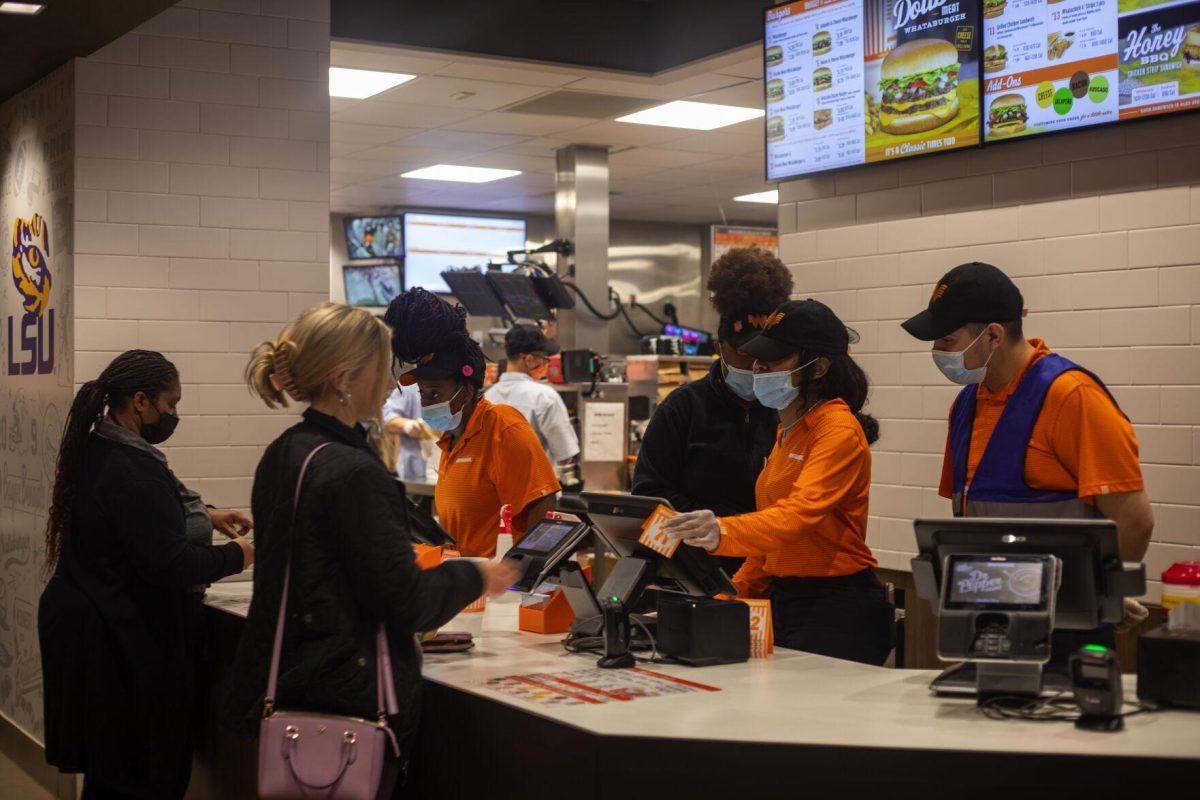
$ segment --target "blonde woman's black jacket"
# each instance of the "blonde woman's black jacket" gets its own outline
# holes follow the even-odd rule
[[[255,733],[260,718],[287,556],[292,551],[292,574],[276,706],[374,718],[376,710],[376,657],[373,637],[380,621],[387,624],[400,714],[390,721],[403,742],[414,732],[419,710],[421,658],[413,634],[442,626],[483,592],[478,570],[469,562],[451,562],[425,572],[419,569],[411,546],[402,497],[390,471],[368,447],[363,432],[309,408],[301,422],[286,431],[267,448],[256,472],[251,501],[257,542],[253,599],[231,673],[235,680],[225,709],[227,721],[245,733]],[[325,442],[333,443],[315,456],[305,477],[294,532],[291,526],[294,486],[303,461],[314,448]]]

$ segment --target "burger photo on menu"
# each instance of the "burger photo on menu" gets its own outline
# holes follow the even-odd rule
[[[767,141],[774,142],[784,140],[786,133],[783,117],[779,116],[772,116],[766,121]]]
[[[994,18],[1002,15],[1007,5],[1007,0],[984,0],[983,9],[983,16],[986,18]]]
[[[768,103],[775,103],[783,100],[785,95],[784,82],[782,79],[772,79],[766,83],[766,99]]]
[[[832,39],[829,32],[822,30],[813,34],[812,41],[812,50],[814,56],[826,55],[831,51],[832,45]]]
[[[766,66],[771,67],[777,66],[783,62],[783,48],[778,45],[774,45],[767,48],[765,54],[765,62]]]
[[[820,108],[813,111],[813,121],[814,129],[819,130],[831,124],[832,124],[832,110],[827,108]]]
[[[812,81],[813,91],[818,92],[831,88],[832,84],[832,73],[830,69],[825,67],[821,67],[813,71]]]
[[[1006,68],[1008,57],[1006,49],[1003,45],[989,45],[984,52],[984,72],[989,73],[1000,72]]]
[[[889,52],[882,61],[879,80],[881,125],[884,132],[901,135],[923,132],[937,128],[959,114],[958,79],[960,68],[957,49],[949,42],[939,39],[916,39],[904,43]]]
[[[1028,118],[1025,98],[1021,94],[1009,93],[998,96],[991,101],[988,117],[988,127],[991,136],[996,137],[1011,136],[1026,130],[1026,123]]]

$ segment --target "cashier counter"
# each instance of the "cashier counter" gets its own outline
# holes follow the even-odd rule
[[[595,669],[596,654],[565,652],[562,634],[543,635],[518,631],[519,602],[489,602],[473,649],[465,653],[425,655],[422,721],[409,772],[410,797],[524,797],[551,792],[571,798],[727,797],[736,790],[757,797],[1076,797],[1150,797],[1147,791],[1173,790],[1174,798],[1200,779],[1200,712],[1165,710],[1128,716],[1118,733],[1095,733],[1065,723],[988,718],[973,699],[936,696],[930,689],[939,672],[876,667],[780,648],[763,658],[700,668],[659,662],[637,666],[672,679],[703,685],[704,690],[601,703],[538,703],[488,685],[504,677]],[[253,797],[253,749],[211,724],[198,737],[197,772],[189,798]],[[230,677],[226,668],[251,599],[249,582],[213,585],[207,596],[213,619],[215,665],[209,676],[209,703],[216,705]],[[1125,675],[1124,698],[1136,703],[1135,676]],[[465,620],[454,620],[444,630],[466,627]]]

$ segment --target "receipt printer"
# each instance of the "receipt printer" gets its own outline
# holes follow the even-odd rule
[[[704,666],[748,661],[750,649],[750,608],[746,603],[660,592],[658,601],[657,646],[660,653],[692,666]]]
[[[1187,629],[1175,631],[1159,628],[1142,635],[1138,640],[1137,675],[1137,693],[1140,700],[1150,703],[1196,709],[1200,709],[1200,631]]]

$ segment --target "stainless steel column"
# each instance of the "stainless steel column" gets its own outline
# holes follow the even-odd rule
[[[575,247],[575,283],[587,296],[596,307],[604,311],[608,309],[609,183],[608,153],[606,148],[590,146],[572,145],[557,151],[555,216],[557,236],[571,240]],[[601,354],[609,351],[608,323],[596,318],[579,302],[574,310],[561,313],[558,329],[559,339],[564,348],[587,348]]]

